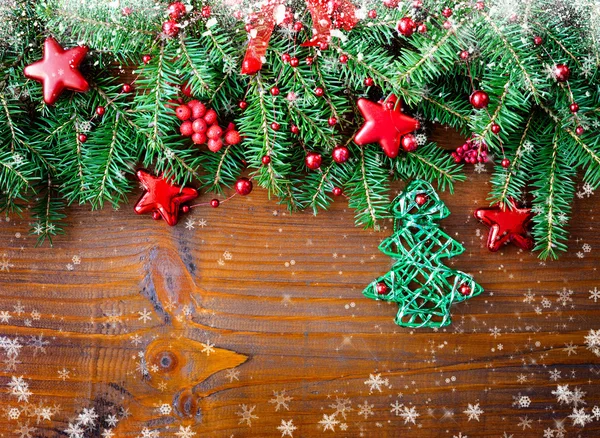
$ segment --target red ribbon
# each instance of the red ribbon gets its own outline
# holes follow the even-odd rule
[[[331,28],[341,28],[348,31],[354,28],[358,21],[355,6],[348,0],[306,0],[308,8],[312,18],[313,28],[313,37],[308,41],[303,43],[302,46],[317,46],[323,50],[326,49],[331,39]],[[260,11],[257,15],[256,22],[252,30],[253,34],[249,42],[242,65],[242,74],[255,74],[262,68],[263,60],[266,54],[271,36],[275,26],[275,11],[280,4],[278,0],[268,0],[262,6]]]

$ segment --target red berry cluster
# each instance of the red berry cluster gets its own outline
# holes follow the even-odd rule
[[[206,143],[209,149],[213,152],[217,152],[222,148],[224,144],[231,145],[239,144],[241,140],[241,136],[233,124],[230,124],[224,133],[218,123],[216,110],[207,107],[205,104],[197,100],[192,100],[185,104],[181,104],[175,108],[175,113],[178,119],[182,121],[180,128],[180,133],[186,137],[191,137],[194,144],[200,145]]]
[[[177,1],[170,4],[167,9],[169,19],[163,23],[162,28],[164,34],[170,37],[175,37],[179,32],[179,26],[178,22],[187,14],[186,6],[181,2]]]
[[[459,147],[451,154],[455,162],[459,163],[464,160],[465,163],[475,164],[476,163],[486,163],[488,160],[488,147],[483,141],[470,138],[463,145]]]

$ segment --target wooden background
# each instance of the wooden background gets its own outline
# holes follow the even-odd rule
[[[387,271],[394,261],[379,253],[376,245],[392,231],[387,223],[379,233],[356,228],[345,200],[315,217],[307,212],[290,215],[258,189],[246,198],[238,197],[218,209],[196,208],[174,228],[132,212],[137,193],[123,209],[97,211],[76,207],[69,211],[67,235],[56,238],[54,247],[35,248],[35,237],[28,235],[29,217],[11,217],[0,225],[0,437],[276,437],[280,436],[419,437],[517,437],[600,436],[600,424],[594,416],[584,428],[572,424],[573,403],[559,403],[552,393],[561,384],[587,393],[577,405],[590,415],[599,400],[600,359],[585,346],[589,329],[600,329],[599,305],[591,292],[600,287],[597,196],[577,198],[570,227],[570,251],[555,262],[544,262],[511,246],[492,254],[484,246],[487,230],[472,218],[473,209],[486,203],[488,173],[477,174],[468,169],[468,180],[456,186],[456,194],[441,193],[453,214],[442,223],[447,232],[466,245],[466,253],[448,263],[474,275],[487,292],[453,308],[453,325],[439,331],[402,329],[393,324],[397,306],[365,299],[360,292],[371,280]],[[457,147],[461,140],[439,129],[435,137],[448,147]]]

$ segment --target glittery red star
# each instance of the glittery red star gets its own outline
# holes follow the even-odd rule
[[[49,37],[44,41],[43,59],[25,67],[24,72],[25,76],[31,79],[41,82],[43,86],[44,101],[50,105],[54,104],[57,99],[64,89],[68,89],[81,92],[85,92],[89,89],[89,85],[78,69],[88,50],[87,47],[80,46],[65,50],[61,47],[55,39]]]
[[[386,102],[380,102],[376,103],[360,97],[357,103],[359,109],[365,120],[364,125],[355,136],[354,141],[359,145],[365,145],[378,142],[388,157],[393,158],[397,157],[400,146],[401,137],[417,129],[419,125],[418,121],[408,116],[401,112],[401,103],[396,103],[397,99],[395,95],[391,95]],[[392,109],[386,109],[386,104],[390,102],[396,106]]]
[[[144,193],[133,209],[139,214],[158,212],[167,223],[172,226],[177,224],[179,212],[181,204],[194,199],[199,195],[196,189],[188,187],[181,188],[175,185],[170,181],[165,179],[161,176],[157,177],[142,169],[139,169],[136,174],[145,189]]]
[[[490,251],[498,251],[503,244],[511,241],[520,248],[527,250],[531,250],[534,245],[533,239],[527,234],[527,228],[534,214],[530,209],[518,207],[513,199],[509,199],[510,206],[504,206],[501,204],[487,208],[479,208],[474,213],[475,217],[479,219],[486,225],[490,227],[490,231],[488,237],[487,246]]]

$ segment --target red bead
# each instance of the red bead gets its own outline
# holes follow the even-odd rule
[[[188,213],[190,210],[190,206],[186,205],[182,206],[182,212],[184,213]]]
[[[197,145],[205,144],[207,141],[207,137],[205,133],[193,133],[191,137],[192,138],[192,142]],[[217,146],[213,144],[211,150],[216,148],[214,147]]]
[[[452,16],[453,12],[449,7],[445,7],[442,11],[442,15],[446,18],[448,18]]]
[[[291,125],[290,130],[292,133],[296,135],[299,134],[300,130],[299,130],[298,126],[294,125]]]
[[[295,22],[293,26],[294,31],[296,32],[300,32],[303,28],[303,24],[300,22]]]
[[[78,135],[78,138],[79,142],[84,143],[87,141],[87,135],[82,133]]]
[[[210,202],[211,207],[215,208],[219,207],[220,203],[221,202],[217,199],[212,199]]]
[[[542,37],[538,36],[535,36],[533,40],[535,45],[538,46],[540,46],[543,42],[543,41]]]
[[[202,118],[198,118],[192,122],[192,127],[194,132],[199,133],[206,133],[206,132],[208,128],[206,121]]]
[[[416,27],[415,22],[409,17],[404,17],[398,22],[397,27],[398,32],[403,35],[407,37],[411,36],[414,32]]]
[[[468,285],[464,284],[460,286],[459,291],[462,295],[466,296],[471,294],[471,289]]]
[[[373,9],[371,10],[369,10],[368,15],[369,18],[373,19],[377,18],[377,11]]]
[[[399,3],[399,0],[383,0],[383,4],[388,8],[393,9],[393,8],[397,8]]]
[[[278,131],[280,128],[280,124],[276,122],[272,122],[271,124],[271,128],[276,131]]]
[[[576,103],[572,103],[569,108],[572,113],[575,113],[579,111],[579,105]]]
[[[577,126],[575,130],[575,131],[577,135],[582,135],[584,132],[585,131],[583,127],[581,126]]]
[[[568,66],[564,64],[557,64],[554,68],[553,72],[555,79],[559,82],[564,82],[568,80],[570,76],[570,70]]]
[[[473,107],[477,109],[482,109],[487,107],[489,103],[489,95],[485,92],[480,90],[476,90],[478,91],[473,92],[470,97],[470,102]]]
[[[320,50],[323,51],[327,50],[329,46],[327,42],[323,41],[322,41],[317,44],[317,45]]]
[[[291,55],[287,54],[289,53],[284,53],[281,57],[282,61],[285,63],[289,63],[291,58]]]
[[[225,142],[230,145],[235,145],[240,143],[241,142],[241,138],[240,133],[236,130],[230,130],[225,133]]]
[[[413,0],[412,6],[416,9],[420,9],[422,6],[423,5],[421,0]]]
[[[280,94],[280,91],[278,87],[275,86],[271,88],[270,93],[274,96],[276,96]]]
[[[98,106],[96,109],[96,114],[100,116],[103,116],[105,113],[105,107],[103,106]]]
[[[122,87],[122,92],[125,93],[129,93],[131,92],[133,87],[129,84],[123,84]]]
[[[315,95],[319,97],[323,96],[324,94],[324,89],[320,87],[316,87],[314,91]]]
[[[446,29],[451,29],[452,27],[452,23],[449,21],[447,20],[443,23],[443,27]]]
[[[339,145],[333,149],[332,154],[333,161],[339,164],[346,162],[349,158],[350,156],[350,152],[347,146]]]
[[[296,57],[292,57],[290,60],[290,66],[293,67],[298,67],[299,65],[299,59]]]
[[[483,10],[485,7],[485,3],[482,1],[478,1],[476,4],[476,9],[479,10]]]
[[[378,282],[376,285],[376,290],[379,295],[385,295],[389,293],[389,288],[386,283],[382,281],[383,282]]]
[[[510,160],[506,158],[503,158],[501,162],[501,166],[504,168],[508,168],[510,165]]]
[[[401,145],[404,151],[409,152],[414,152],[417,148],[418,144],[417,143],[416,137],[412,134],[407,134],[402,137],[401,141]]]
[[[179,28],[176,21],[172,20],[167,20],[169,21],[164,22],[162,26],[162,30],[164,34],[170,37],[175,37],[179,32]]]
[[[207,18],[209,18],[211,15],[211,10],[210,6],[207,5],[202,7],[201,12],[202,17]]]
[[[218,139],[222,136],[223,132],[221,128],[217,125],[213,125],[207,130],[206,134],[209,139]]]
[[[335,196],[340,196],[342,193],[342,189],[338,187],[334,187],[332,190],[332,194]]]
[[[333,117],[330,117],[328,120],[329,127],[330,126],[335,126],[337,123],[337,118]]]
[[[181,135],[188,137],[193,135],[194,133],[193,126],[192,122],[188,120],[189,121],[184,121],[180,126],[180,131]]]
[[[415,201],[418,206],[422,206],[427,202],[429,198],[428,195],[427,195],[423,193],[420,193],[415,196]]]
[[[262,165],[268,165],[271,161],[271,160],[270,156],[266,155],[261,158]]]
[[[493,123],[491,127],[491,131],[495,134],[499,134],[500,130],[501,132],[501,127],[497,124]]]
[[[305,158],[305,162],[307,167],[310,169],[315,170],[320,168],[322,160],[322,156],[319,154],[315,152],[308,152]]]
[[[426,33],[428,29],[426,24],[424,23],[418,24],[417,31],[422,34]]]
[[[183,17],[186,13],[186,8],[184,4],[180,2],[174,2],[168,5],[167,11],[171,19],[176,20],[177,20]]]
[[[238,105],[241,110],[245,110],[248,106],[248,103],[245,101],[240,101]]]
[[[217,152],[223,147],[223,143],[222,139],[218,138],[216,139],[209,139],[207,143],[207,148],[213,152]],[[197,134],[200,135],[204,135],[202,134]]]
[[[143,55],[142,60],[144,64],[148,64],[151,60],[153,58],[149,55]]]
[[[204,119],[208,125],[216,124],[217,120],[217,114],[215,110],[213,109],[209,109],[204,115]],[[193,116],[195,113],[195,109],[197,108],[193,108]]]
[[[310,56],[306,57],[305,61],[307,65],[312,65],[314,61],[314,58]]]
[[[460,58],[463,60],[468,60],[470,55],[468,51],[464,50],[460,52]]]
[[[236,181],[235,185],[235,189],[238,194],[242,196],[245,196],[251,193],[253,186],[252,182],[247,178],[245,177],[241,177]]]
[[[190,119],[191,115],[192,115],[192,111],[189,106],[184,104],[177,107],[175,110],[176,115],[179,120],[185,121],[189,119]]]
[[[373,78],[369,77],[364,80],[364,82],[365,86],[370,87],[374,85],[374,81]]]
[[[345,54],[341,54],[343,55],[340,55],[339,59],[340,63],[345,64],[348,62],[348,56]]]

